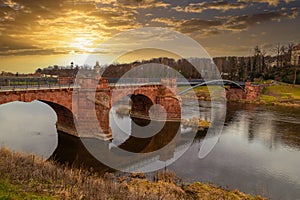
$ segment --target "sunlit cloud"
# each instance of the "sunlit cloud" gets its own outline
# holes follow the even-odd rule
[[[289,3],[297,0],[237,0],[240,2],[245,2],[250,3],[248,2],[262,3],[266,3],[271,6],[276,6],[281,2]]]
[[[113,7],[106,7],[100,8],[92,1],[79,2],[62,1],[59,5],[44,1],[38,1],[33,3],[30,7],[27,1],[21,8],[26,8],[27,12],[19,11],[17,12],[10,7],[15,7],[20,3],[9,1],[6,6],[1,6],[1,13],[5,21],[0,26],[1,34],[6,35],[10,37],[10,41],[15,41],[12,43],[17,43],[21,41],[26,41],[30,44],[34,44],[36,48],[41,48],[39,52],[48,53],[56,52],[60,53],[63,51],[88,52],[92,52],[93,48],[96,48],[98,44],[117,32],[137,27],[138,23],[135,19],[136,12]],[[7,47],[12,44],[6,44],[6,49],[11,49],[7,54],[26,54],[26,50],[15,51],[16,49]],[[28,54],[32,54],[33,50],[29,46]],[[52,49],[52,51],[46,51],[43,49]],[[3,37],[0,41],[5,42]],[[2,52],[5,50],[2,46]],[[109,2],[113,3],[114,1]]]
[[[162,1],[150,0],[117,0],[114,4],[114,6],[119,6],[127,8],[136,9],[136,8],[143,9],[151,8],[166,7],[170,6],[171,5]]]
[[[196,13],[200,13],[206,10],[217,10],[224,11],[236,9],[242,9],[246,7],[246,3],[242,2],[234,3],[230,3],[226,1],[215,1],[211,2],[208,2],[192,3],[185,7],[178,6],[174,8],[173,9],[179,12],[187,12]]]
[[[93,53],[106,54],[126,49],[128,43],[135,44],[136,40],[132,38],[126,38],[109,46],[104,50],[98,50],[99,45],[108,39],[121,32],[146,26],[163,27],[178,31],[200,41],[203,37],[213,41],[208,45],[217,44],[212,38],[220,38],[219,43],[231,33],[237,35],[249,31],[248,37],[255,33],[257,39],[263,38],[267,39],[271,35],[276,39],[287,37],[297,40],[300,32],[294,24],[299,21],[297,0],[238,0],[228,1],[222,0],[202,1],[198,3],[194,1],[139,0],[62,0],[58,1],[40,0],[0,0],[0,56],[4,57],[25,56],[41,55],[74,57],[83,54]],[[172,36],[162,33],[156,37],[142,33],[134,37],[144,37],[143,41],[162,41],[171,40]],[[288,28],[292,31],[288,34],[278,33]],[[50,57],[49,65],[54,64]],[[242,39],[240,43],[246,43]],[[6,64],[2,62],[1,67]],[[46,63],[45,58],[42,63]],[[64,61],[67,59],[59,59]]]

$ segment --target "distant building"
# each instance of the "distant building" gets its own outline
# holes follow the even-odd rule
[[[94,71],[99,74],[100,72],[100,67],[101,69],[99,62],[100,61],[97,61],[95,66],[94,67]]]
[[[294,65],[300,65],[300,44],[297,45],[292,48],[291,55],[291,64]]]

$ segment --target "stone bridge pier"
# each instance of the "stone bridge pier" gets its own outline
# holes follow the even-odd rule
[[[236,101],[240,100],[255,101],[259,99],[261,92],[261,91],[263,87],[260,85],[252,84],[251,82],[247,82],[246,81],[244,90],[243,90],[240,88],[236,87],[232,87],[226,88],[226,97],[228,100],[232,100]]]
[[[111,107],[110,98],[110,91],[107,79],[100,79],[96,77],[92,78],[80,78],[76,84],[81,86],[73,90],[73,102],[72,109],[75,119],[76,127],[78,136],[81,137],[97,138],[99,139],[108,140],[112,138],[112,134],[109,125],[109,112]]]

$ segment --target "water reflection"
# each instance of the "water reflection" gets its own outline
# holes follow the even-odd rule
[[[194,143],[190,149],[177,161],[170,168],[174,170],[182,177],[186,178],[186,181],[198,181],[211,182],[232,189],[237,188],[245,192],[255,194],[264,195],[273,199],[297,199],[300,195],[300,175],[299,171],[300,163],[299,150],[300,126],[299,122],[300,116],[300,110],[290,112],[285,108],[279,108],[241,104],[229,103],[228,108],[226,123],[221,137],[218,143],[210,154],[201,161],[195,157],[203,140]]]
[[[102,163],[93,156],[90,153],[85,147],[81,140],[79,138],[72,136],[60,131],[58,131],[58,143],[57,147],[50,158],[52,160],[54,160],[62,164],[66,164],[74,167],[83,168],[90,170],[91,169],[96,172],[100,174],[104,174],[106,172],[112,172],[116,171],[108,167]]]
[[[17,151],[37,154],[42,157],[46,159],[50,157],[57,145],[57,134],[55,126],[56,120],[56,115],[54,111],[47,105],[38,101],[35,101],[31,103],[16,102],[8,103],[0,106],[0,139],[1,145]]]
[[[234,103],[228,103],[225,125],[221,137],[217,140],[217,144],[210,154],[202,159],[198,159],[198,154],[205,138],[210,138],[215,136],[205,132],[199,132],[187,152],[169,167],[186,181],[201,181],[213,183],[231,189],[238,189],[247,193],[262,195],[275,199],[297,199],[300,195],[300,159],[299,155],[300,147],[300,110],[280,107],[273,107]],[[108,170],[114,171],[101,163],[90,154],[79,139],[62,133],[56,133],[54,124],[56,118],[52,110],[47,106],[38,102],[30,104],[14,103],[0,106],[0,122],[1,132],[0,139],[1,143],[15,150],[37,153],[45,157],[49,156],[50,151],[54,152],[51,158],[63,163],[67,163],[78,166],[92,167],[100,173]],[[167,136],[165,142],[160,141],[161,137],[141,142],[129,135],[134,130],[129,117],[117,117],[113,108],[110,116],[115,119],[110,121],[114,139],[113,143],[107,144],[107,151],[115,151],[116,146],[137,152],[150,151],[160,148],[170,141]],[[190,130],[181,129],[180,140],[173,149],[169,148],[163,155],[144,158],[137,166],[126,166],[141,169],[151,168],[155,164],[164,165],[173,162],[175,158],[180,156],[181,149],[187,148],[185,138]],[[210,121],[212,116],[218,117],[218,112],[211,116],[211,106],[217,106],[223,108],[219,105],[212,105],[208,102],[200,102],[200,118]],[[194,115],[193,110],[189,110],[190,114],[184,117],[190,117]],[[172,126],[179,128],[171,124],[165,131],[172,130]],[[97,146],[97,141],[90,141]],[[135,148],[138,143],[141,148]],[[170,138],[175,137],[171,133]]]

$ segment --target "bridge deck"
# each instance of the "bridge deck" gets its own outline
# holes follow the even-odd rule
[[[53,90],[68,89],[81,88],[78,86],[46,86],[34,87],[18,86],[0,86],[0,92],[4,92],[19,91],[24,91],[41,90]]]
[[[45,84],[39,84],[39,82],[33,82],[35,83],[33,84],[13,84],[9,85],[1,84],[5,82],[0,82],[0,89],[1,92],[18,91],[39,90],[56,89],[67,89],[80,88],[80,86],[72,84],[68,84],[62,85],[57,83]],[[124,79],[120,80],[115,79],[111,78],[113,79],[108,79],[108,86],[111,87],[131,87],[144,86],[157,85],[161,85],[163,84],[160,79],[156,78],[142,79],[141,78],[137,79],[132,78],[123,80]],[[195,86],[200,84],[213,86],[218,86],[220,85],[225,86],[229,85],[235,88],[238,84],[241,88],[245,86],[245,82],[235,82],[235,84],[234,85],[232,81],[227,80],[223,80],[209,81],[206,82],[202,79],[192,79],[188,81],[186,80],[178,79],[176,83],[178,87],[179,86]],[[32,82],[28,81],[26,83],[34,83]]]

